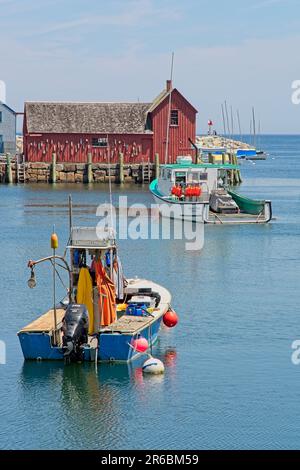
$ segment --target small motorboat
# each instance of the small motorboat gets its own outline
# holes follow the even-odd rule
[[[119,255],[114,230],[109,228],[102,229],[93,227],[72,227],[72,204],[70,199],[70,236],[66,251],[69,255],[69,262],[66,257],[57,255],[58,239],[54,233],[51,238],[52,255],[42,259],[28,262],[31,274],[28,284],[32,289],[36,284],[35,269],[40,263],[50,262],[53,268],[54,296],[53,308],[42,315],[19,331],[18,335],[25,360],[58,360],[68,362],[95,361],[110,362],[129,362],[151,349],[157,338],[162,320],[169,327],[176,326],[176,313],[171,308],[171,295],[168,290],[155,282],[139,278],[125,279]],[[57,268],[62,268],[67,272],[68,280],[67,297],[61,302],[57,304],[55,300],[55,280],[57,276],[62,280]]]
[[[267,153],[262,150],[250,149],[237,149],[236,151],[236,155],[238,159],[243,160],[249,160],[253,161],[262,160],[266,160],[267,158]]]

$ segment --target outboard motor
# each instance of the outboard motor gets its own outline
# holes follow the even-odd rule
[[[67,308],[65,316],[63,320],[63,325],[62,329],[63,333],[63,348],[65,360],[68,362],[78,362],[83,360],[83,345],[88,342],[88,338],[89,318],[87,309],[85,305],[75,304],[70,304]]]

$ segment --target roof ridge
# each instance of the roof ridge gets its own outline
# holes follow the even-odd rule
[[[25,104],[90,104],[120,104],[118,105],[122,104],[143,105],[148,105],[152,103],[150,102],[132,102],[128,101],[128,102],[108,101],[25,101]]]

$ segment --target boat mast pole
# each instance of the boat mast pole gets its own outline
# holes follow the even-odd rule
[[[72,221],[73,218],[72,209],[72,197],[73,196],[69,195],[69,223],[70,237],[71,235],[73,223],[73,219]]]
[[[70,288],[69,296],[69,300],[70,304],[72,302],[73,284],[73,249],[70,249],[70,262],[69,279],[69,290]],[[72,238],[73,218],[73,212],[72,197],[70,193],[69,198],[69,233],[70,231],[69,237],[70,242]]]
[[[53,249],[53,302],[54,322],[54,343],[55,347],[58,343],[57,332],[57,320],[56,301],[56,260],[55,255],[56,257],[56,250],[55,245],[56,244],[52,243]],[[55,224],[53,227],[53,236],[55,233]]]
[[[223,125],[224,135],[225,140],[226,138],[226,127],[225,120],[224,107],[222,102],[221,106],[222,114]],[[223,140],[223,148],[224,146],[224,138]]]
[[[225,109],[225,113],[227,125],[228,139],[230,139],[230,133],[229,118],[228,113],[227,102],[225,99],[225,105],[224,103]]]
[[[256,132],[255,115],[255,111],[253,106],[252,110],[253,122],[253,140],[254,148],[256,148]]]
[[[165,158],[165,164],[167,164],[168,160],[169,137],[170,127],[171,110],[172,92],[173,69],[174,61],[174,52],[172,52],[171,67],[171,75],[170,73],[171,87],[169,97],[168,113],[167,126],[166,139]]]
[[[242,143],[242,134],[241,129],[240,116],[238,108],[237,111],[237,116],[239,131],[240,140]]]

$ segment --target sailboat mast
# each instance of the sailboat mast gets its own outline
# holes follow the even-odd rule
[[[172,52],[171,67],[171,72],[170,77],[171,87],[169,95],[168,115],[167,124],[166,139],[165,158],[165,164],[167,164],[168,160],[169,142],[170,122],[171,114],[172,94],[172,86],[173,74],[174,56],[174,52]]]
[[[241,142],[242,140],[242,134],[241,129],[240,116],[238,108],[237,110],[237,118],[239,130],[239,136]]]
[[[229,118],[228,113],[227,102],[225,99],[225,110],[227,125],[228,137],[230,137],[230,133]]]
[[[255,115],[255,111],[253,106],[252,110],[253,124],[253,145],[255,149],[256,147],[256,132]]]
[[[225,119],[224,108],[223,104],[221,104],[222,116],[223,123],[224,137],[226,137],[226,126]]]

